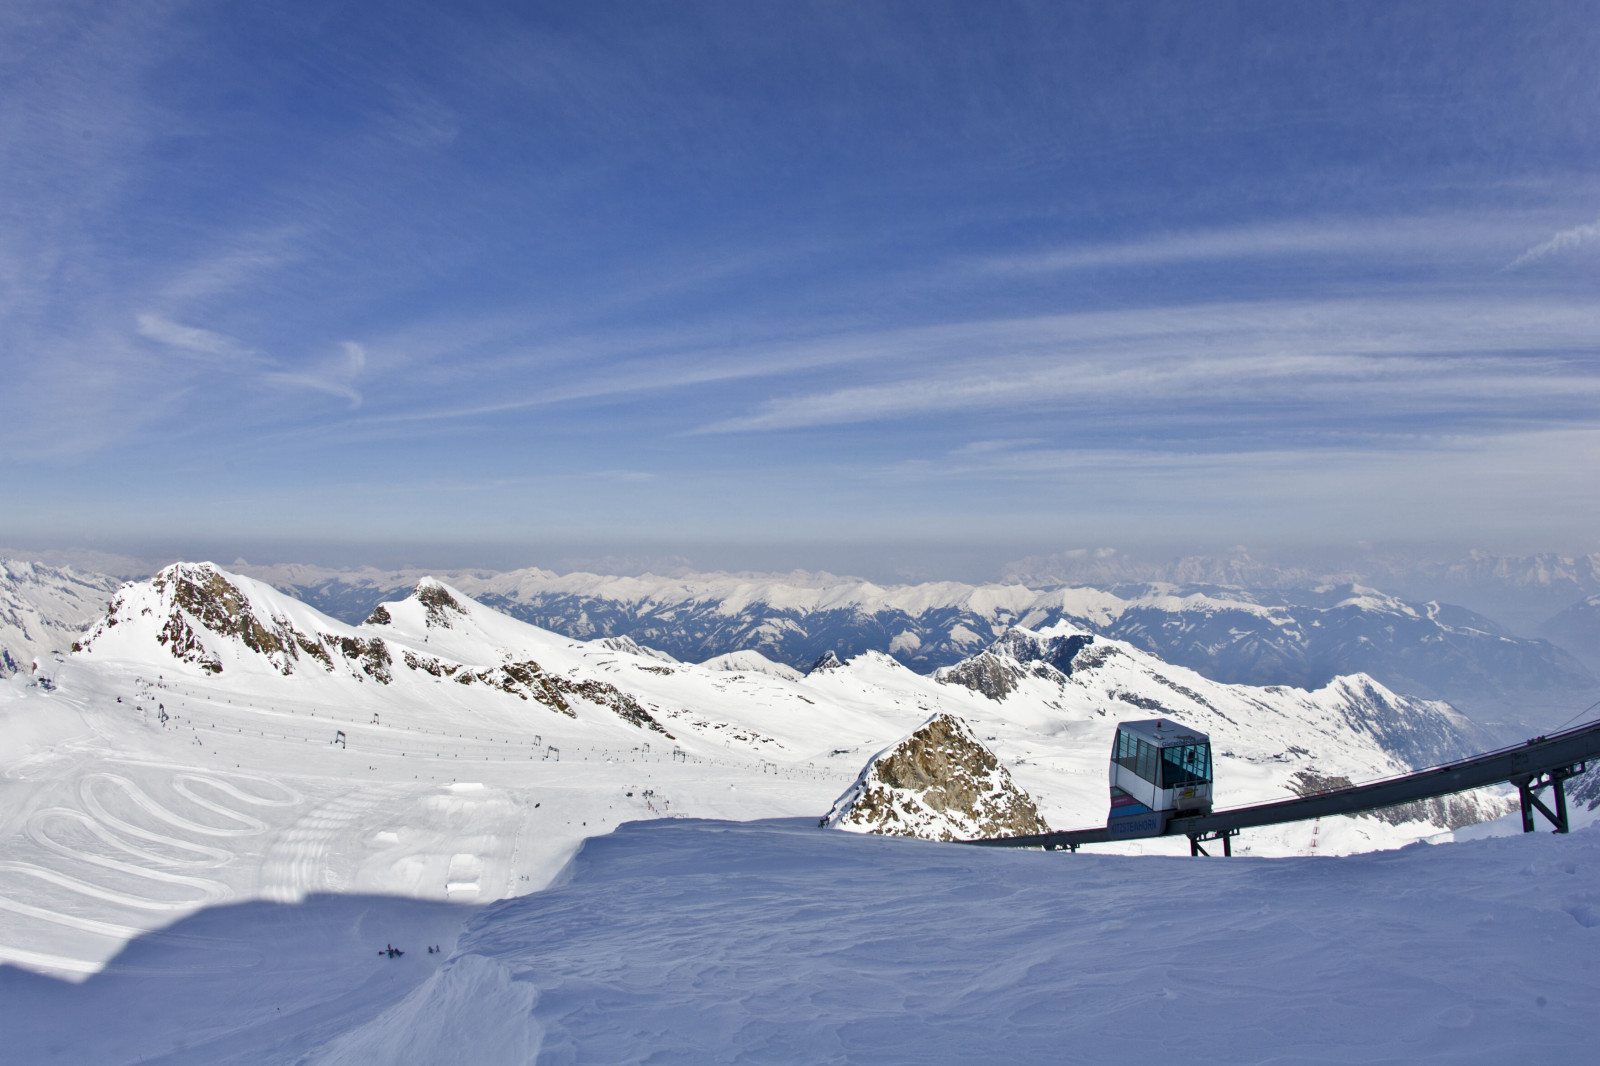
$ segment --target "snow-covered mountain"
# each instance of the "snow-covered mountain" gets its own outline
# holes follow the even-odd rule
[[[739,575],[606,577],[531,569],[493,574],[472,571],[449,579],[484,602],[532,624],[582,639],[621,635],[692,662],[747,649],[802,670],[828,650],[846,658],[871,650],[886,652],[913,669],[925,673],[968,657],[1012,625],[1038,627],[1064,623],[1131,643],[1220,681],[1258,685],[1322,686],[1337,676],[1365,672],[1397,691],[1451,702],[1493,721],[1526,709],[1580,707],[1600,682],[1575,656],[1547,641],[1511,636],[1483,615],[1437,602],[1414,603],[1359,585],[1326,585],[1296,590],[1154,583],[1033,589],[1019,584],[986,586],[943,583],[888,587],[824,575],[757,578]],[[330,610],[369,610],[372,598],[414,584],[418,575],[280,568],[261,575]]]
[[[1481,744],[1471,723],[1446,703],[1399,696],[1364,674],[1341,677],[1314,691],[1278,686],[1263,688],[1222,685],[1162,661],[1127,644],[1089,635],[1063,624],[1037,632],[1019,628],[1011,629],[982,653],[934,674],[940,683],[968,688],[996,703],[1048,708],[1081,707],[1083,712],[1116,719],[1140,717],[1172,718],[1208,733],[1220,758],[1250,752],[1246,758],[1259,764],[1296,764],[1277,782],[1293,792],[1307,779],[1352,775],[1299,759],[1309,750],[1329,752],[1346,746],[1352,737],[1362,738],[1362,746],[1386,752],[1396,770],[1433,765],[1469,754]],[[1462,820],[1477,821],[1503,813],[1496,802]],[[1294,740],[1274,753],[1261,746],[1267,736]]]
[[[1583,598],[1549,619],[1541,628],[1542,634],[1569,651],[1595,669],[1600,669],[1600,592]]]
[[[0,678],[31,671],[34,659],[66,651],[81,631],[103,613],[118,581],[104,575],[10,559],[0,559]]]
[[[0,685],[0,807],[19,814],[0,826],[0,955],[19,964],[59,973],[92,973],[127,939],[197,908],[232,899],[292,900],[327,890],[480,902],[531,891],[548,882],[585,839],[637,818],[817,818],[848,790],[872,755],[940,713],[963,720],[1054,828],[1099,824],[1106,812],[1106,758],[1115,724],[1160,703],[1214,734],[1219,803],[1280,799],[1305,787],[1306,774],[1364,780],[1412,767],[1423,727],[1449,715],[1401,700],[1365,679],[1346,679],[1317,692],[1222,685],[1124,643],[1061,626],[1028,635],[1071,671],[1017,657],[1018,633],[988,652],[1027,673],[1002,700],[944,678],[917,674],[884,653],[868,652],[797,679],[748,659],[735,670],[680,662],[614,638],[579,642],[503,615],[446,583],[426,579],[355,626],[332,618],[263,583],[204,564],[181,564],[119,589],[105,615],[50,669]],[[1401,844],[1441,831],[1431,811],[1408,819],[1349,818],[1255,832],[1240,844],[1258,854],[1342,853]],[[1182,845],[1161,840],[1125,842],[1121,851],[1165,853]]]

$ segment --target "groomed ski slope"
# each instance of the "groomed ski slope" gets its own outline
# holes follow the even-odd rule
[[[798,819],[744,823],[685,820],[633,822],[587,842],[560,879],[543,891],[481,908],[360,896],[313,896],[298,904],[252,903],[207,910],[133,944],[105,970],[81,984],[0,968],[0,1016],[11,1061],[63,1063],[571,1064],[840,1063],[1488,1063],[1591,1060],[1599,1037],[1600,831],[1505,837],[1336,858],[1206,859],[1001,852],[903,839],[820,832]],[[377,954],[389,942],[408,952],[396,960]]]

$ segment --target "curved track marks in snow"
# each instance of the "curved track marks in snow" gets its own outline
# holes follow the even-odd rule
[[[48,806],[31,813],[13,857],[0,862],[0,909],[13,917],[0,960],[59,972],[93,973],[106,954],[158,921],[230,898],[235,890],[210,873],[234,862],[237,848],[272,828],[258,814],[302,804],[305,797],[279,780],[255,775],[138,765],[122,767],[126,772],[91,771],[77,781],[75,806]]]

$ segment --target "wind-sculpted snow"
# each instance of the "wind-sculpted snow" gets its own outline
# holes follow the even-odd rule
[[[77,1066],[156,1061],[179,1064],[558,1064],[878,1063],[1333,1063],[1587,1061],[1600,1035],[1600,973],[1591,962],[1600,928],[1600,839],[1593,828],[1332,859],[1200,859],[1006,851],[819,830],[800,819],[741,823],[709,821],[633,822],[588,842],[555,885],[479,909],[371,896],[316,896],[294,905],[256,903],[212,908],[135,942],[107,969],[79,986],[0,968],[0,1020],[11,1060]]]

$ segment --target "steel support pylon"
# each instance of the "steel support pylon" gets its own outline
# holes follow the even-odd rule
[[[1231,857],[1231,838],[1238,834],[1239,830],[1222,830],[1208,834],[1194,834],[1189,836],[1191,847],[1191,856],[1210,856],[1209,852],[1202,846],[1204,842],[1222,841],[1224,857]]]
[[[1571,766],[1550,770],[1543,773],[1516,777],[1511,780],[1518,787],[1524,833],[1535,830],[1534,811],[1541,813],[1554,827],[1553,832],[1564,834],[1569,832],[1569,821],[1564,786],[1565,779],[1585,772],[1587,763],[1579,763]],[[1555,806],[1554,812],[1540,799],[1538,792],[1550,787]]]

